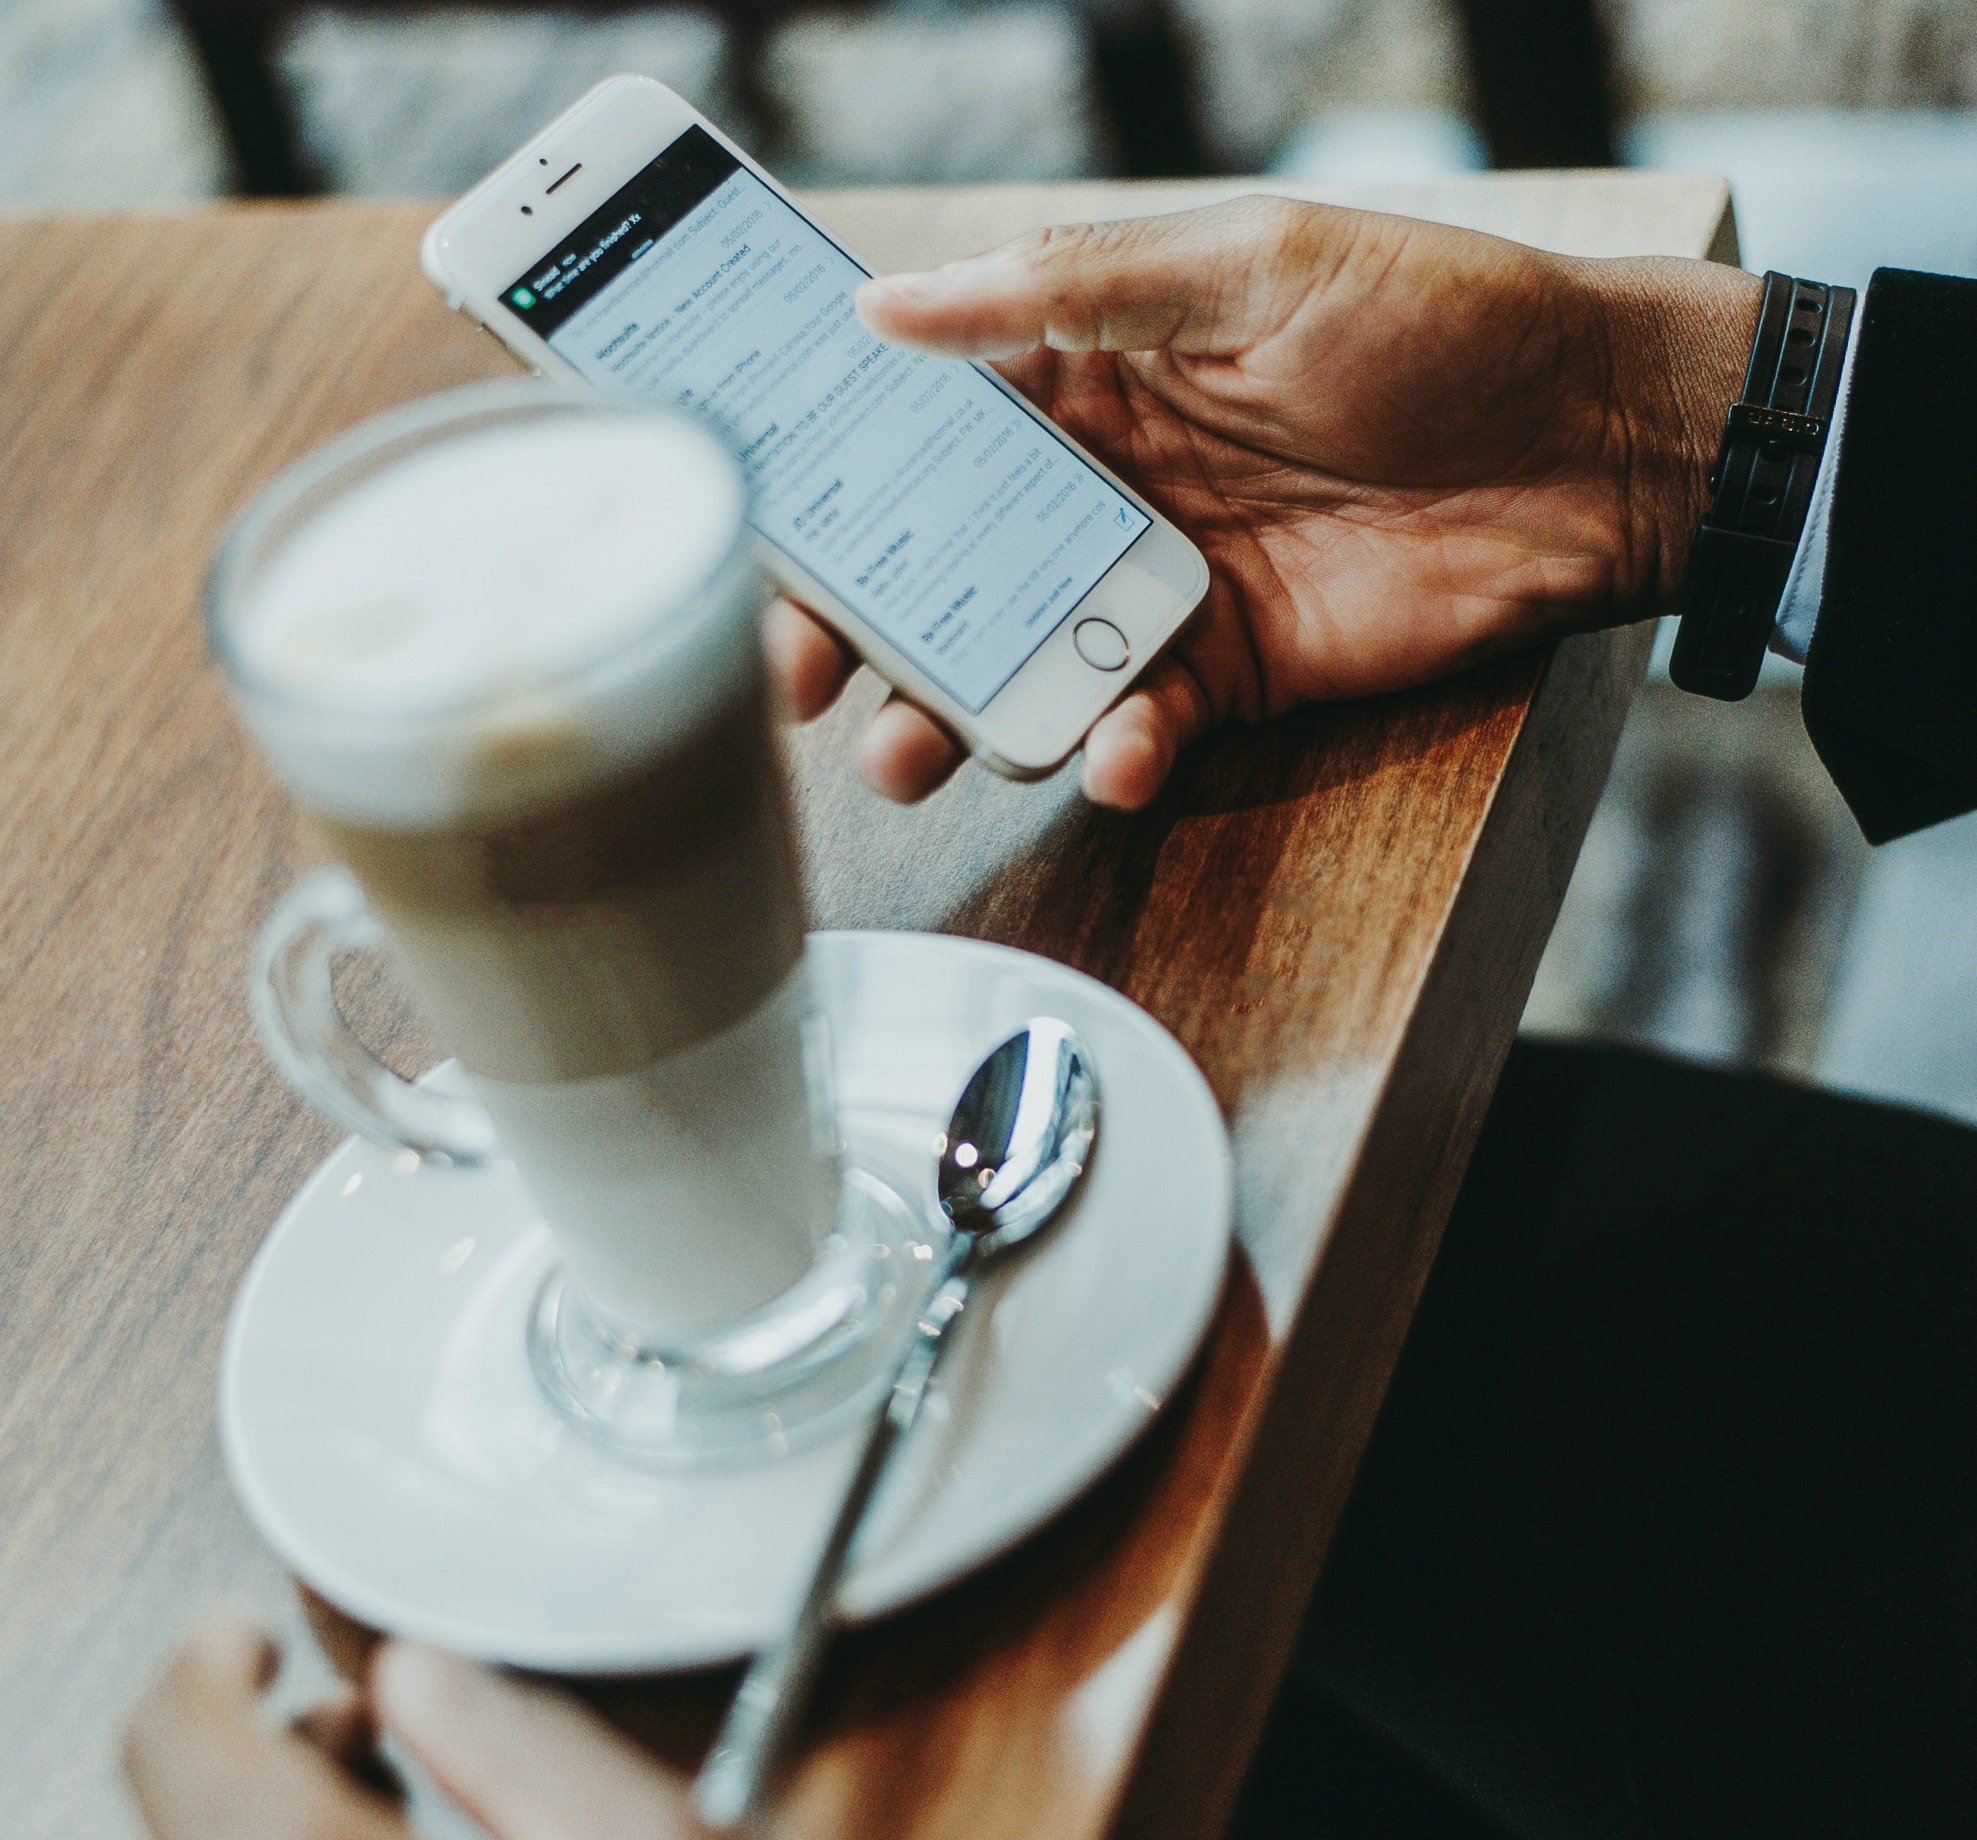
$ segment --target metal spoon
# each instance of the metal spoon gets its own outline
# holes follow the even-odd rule
[[[1099,1107],[1089,1056],[1070,1025],[1053,1018],[1035,1018],[987,1056],[969,1080],[938,1143],[938,1203],[954,1228],[938,1275],[813,1572],[801,1609],[784,1639],[754,1659],[694,1787],[694,1802],[701,1821],[718,1832],[749,1827],[764,1805],[804,1712],[832,1630],[838,1586],[856,1534],[894,1448],[914,1422],[947,1343],[946,1332],[963,1310],[975,1266],[1036,1234],[1052,1219],[1083,1174],[1097,1131]]]

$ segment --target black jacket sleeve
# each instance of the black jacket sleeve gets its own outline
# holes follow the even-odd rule
[[[1977,807],[1977,462],[1977,281],[1882,269],[1875,274],[1863,302],[1830,514],[1826,574],[1803,684],[1803,714],[1811,740],[1870,841],[1881,842]]]

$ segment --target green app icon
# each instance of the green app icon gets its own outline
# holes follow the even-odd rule
[[[537,300],[533,292],[526,287],[516,287],[511,294],[511,298],[515,305],[522,309],[527,309],[533,306]]]

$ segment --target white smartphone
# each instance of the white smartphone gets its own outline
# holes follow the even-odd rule
[[[934,713],[992,768],[1020,779],[1046,775],[1076,750],[1090,726],[1175,637],[1207,591],[1208,568],[1190,541],[987,368],[886,345],[857,320],[852,295],[868,274],[753,161],[677,95],[655,81],[623,75],[602,83],[436,220],[423,241],[424,268],[455,309],[470,314],[536,371],[642,401],[691,407],[719,425],[741,455],[772,572],[795,597],[817,610],[883,678]]]

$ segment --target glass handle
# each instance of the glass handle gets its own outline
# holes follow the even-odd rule
[[[249,1003],[265,1050],[293,1089],[332,1122],[385,1146],[412,1150],[420,1156],[466,1166],[485,1164],[497,1153],[492,1121],[477,1101],[409,1083],[380,1062],[349,1028],[336,1002],[332,974],[336,953],[376,950],[383,935],[353,875],[338,866],[310,874],[285,895],[264,924],[254,956]]]

